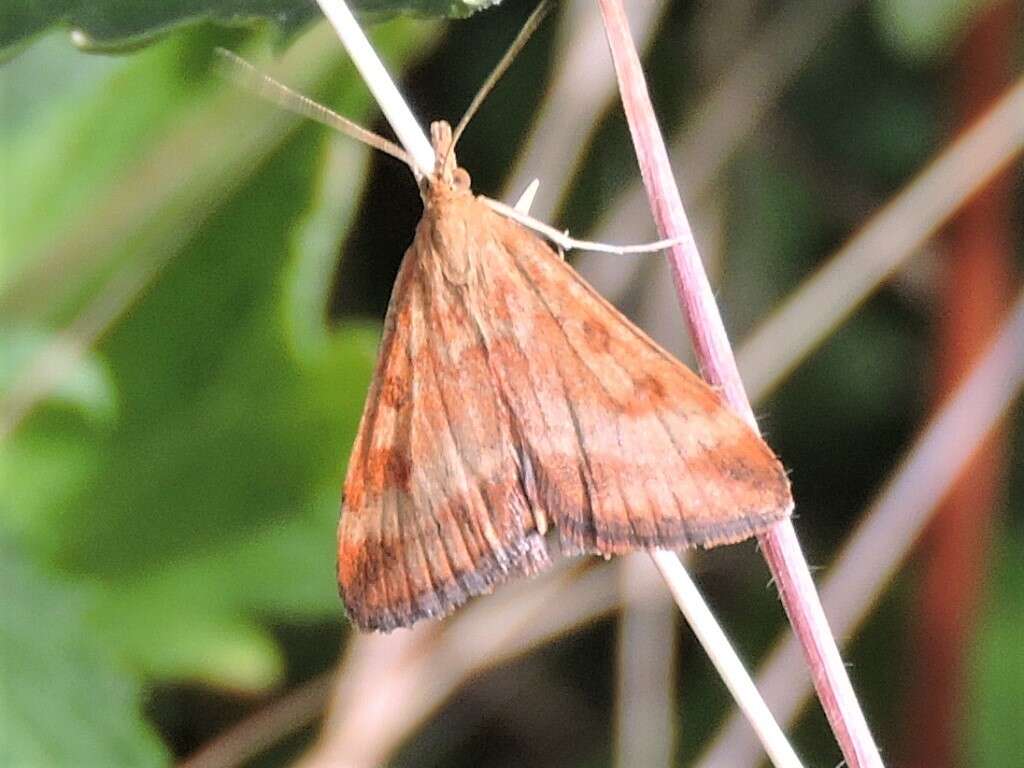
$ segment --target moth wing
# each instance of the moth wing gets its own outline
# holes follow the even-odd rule
[[[551,513],[566,552],[620,553],[639,548],[709,547],[748,538],[790,514],[793,505],[785,470],[766,444],[705,382],[660,347],[605,300],[543,242],[521,226],[487,211],[494,232],[489,252],[480,259],[489,296],[478,303],[489,308],[484,323],[492,336],[492,367],[502,382],[520,441],[530,503]]]
[[[388,630],[425,618],[447,615],[471,596],[492,591],[495,585],[514,575],[534,573],[548,564],[546,549],[527,500],[505,402],[487,368],[486,355],[466,318],[466,308],[432,294],[424,276],[422,254],[415,251],[430,245],[420,235],[406,256],[392,295],[376,371],[349,464],[339,531],[338,579],[340,591],[352,620],[362,629]]]

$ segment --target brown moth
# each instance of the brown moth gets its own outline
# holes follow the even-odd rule
[[[523,225],[495,211],[495,202],[471,193],[469,174],[457,165],[453,147],[473,113],[551,5],[542,2],[477,95],[454,133],[445,121],[430,126],[436,167],[420,181],[425,208],[396,280],[385,321],[379,359],[348,465],[338,537],[338,583],[348,613],[359,629],[387,631],[448,614],[472,596],[487,593],[509,577],[534,574],[549,564],[544,535],[553,526],[563,553],[613,555],[638,549],[704,547],[739,541],[763,531],[789,514],[793,504],[784,468],[758,434],[728,408],[715,391],[641,331],[591,288],[551,247]],[[261,73],[231,52],[220,50],[229,75],[281,106],[341,130],[415,168],[406,151]]]
[[[397,278],[386,317],[379,361],[348,467],[339,532],[338,576],[341,594],[352,620],[362,629],[386,631],[450,613],[471,596],[486,593],[511,576],[534,574],[549,563],[543,535],[551,524],[557,530],[563,552],[613,554],[648,548],[709,547],[748,538],[788,515],[793,505],[784,469],[765,443],[708,385],[649,338],[590,287],[556,252],[525,227],[496,213],[471,192],[468,174],[456,165],[448,123],[432,124],[432,140],[439,165],[423,182],[424,211]]]

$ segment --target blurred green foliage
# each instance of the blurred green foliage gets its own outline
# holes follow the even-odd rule
[[[1023,532],[1018,528],[1014,534],[996,544],[991,573],[992,580],[979,626],[981,631],[972,652],[969,700],[973,716],[969,724],[969,750],[967,757],[971,765],[986,766],[1011,765],[1024,751],[1024,733],[1016,716],[1024,689],[1024,665],[1018,663],[1022,653],[1021,618],[1024,614],[1024,567],[1021,563],[1020,547],[1024,540]],[[1018,481],[1022,480],[1020,468],[1018,463]]]
[[[208,30],[166,40],[130,58],[103,62],[86,76],[64,78],[82,59],[57,37],[47,38],[6,69],[4,87],[30,104],[4,130],[5,183],[20,193],[3,204],[3,273],[8,284],[52,255],[53,236],[103,227],[111,209],[121,214],[122,235],[107,252],[84,245],[72,255],[94,257],[67,293],[7,308],[0,379],[7,387],[54,338],[47,323],[93,311],[106,294],[88,288],[109,276],[134,275],[139,260],[151,266],[123,297],[127,312],[2,448],[3,503],[0,530],[36,563],[5,575],[5,631],[0,636],[6,705],[27,709],[0,714],[4,729],[24,720],[34,726],[3,746],[15,750],[5,765],[135,765],[163,763],[162,752],[139,718],[138,682],[190,680],[237,690],[262,690],[280,680],[285,663],[265,621],[339,621],[333,548],[341,474],[358,419],[376,348],[376,329],[356,322],[328,329],[325,305],[336,255],[359,190],[336,180],[361,177],[366,153],[310,126],[300,126],[251,99],[209,75],[209,50],[218,34]],[[298,45],[303,73],[312,60],[340,109],[358,118],[369,104],[353,73],[321,33],[317,46]],[[429,38],[431,27],[400,22],[381,26],[375,42],[396,67]],[[121,206],[126,188],[152,195],[143,211]],[[66,584],[88,585],[70,597],[41,573],[58,573]],[[59,739],[42,715],[68,723],[68,739]],[[40,703],[51,696],[67,703],[66,717]],[[36,635],[41,655],[31,666],[22,662]],[[92,713],[81,705],[93,696],[110,702]],[[43,282],[67,287],[47,263]],[[7,613],[8,593],[18,609]]]
[[[312,6],[303,0],[188,1],[155,5],[26,3],[0,11],[0,44],[20,53],[0,70],[2,92],[0,244],[0,392],[14,388],[41,353],[67,354],[66,341],[84,332],[82,354],[0,448],[0,765],[158,765],[196,745],[175,739],[166,691],[199,691],[202,702],[258,696],[292,680],[313,654],[286,633],[299,629],[333,641],[344,626],[333,574],[339,486],[374,359],[378,314],[419,210],[406,168],[259,103],[209,73],[214,45],[239,47],[294,84],[356,119],[370,121],[369,97],[325,28],[298,35]],[[729,223],[720,296],[731,328],[739,337],[941,145],[942,67],[977,3],[876,0],[852,16],[814,58],[779,107],[781,115],[734,158],[717,194]],[[770,438],[792,468],[801,514],[798,525],[815,562],[826,562],[909,440],[927,406],[927,316],[914,294],[889,289],[871,302],[762,409]],[[1009,519],[976,652],[969,753],[977,766],[1009,766],[1022,746],[1012,715],[1024,683],[1008,662],[1022,654],[1015,623],[1024,612],[1021,509],[1024,485],[1018,461],[1008,497]],[[429,117],[457,118],[529,4],[450,27],[444,46],[427,58],[439,31],[433,23],[395,20],[374,28],[378,47]],[[538,84],[556,52],[547,28],[516,65],[460,145],[460,157],[484,191],[493,191],[532,123]],[[556,694],[576,686],[585,703],[573,711],[582,732],[608,735],[612,630],[606,624],[533,660]],[[635,163],[617,110],[602,116],[562,221],[581,235],[635,175]],[[708,586],[741,645],[753,659],[782,626],[751,548],[742,568],[710,570]],[[852,650],[868,713],[892,714],[908,589],[890,595]],[[680,87],[679,50],[692,51],[700,4],[678,2],[667,15],[649,61],[655,100],[664,115],[685,115],[699,92],[697,74]],[[730,703],[696,646],[685,647],[681,755],[692,759]],[[797,734],[810,765],[832,761],[835,750],[823,721],[812,711]],[[158,40],[125,57],[84,56],[52,24],[82,27],[96,47]],[[401,755],[399,765],[479,765],[487,753],[449,747]],[[366,0],[363,11],[466,12],[487,2]],[[515,742],[510,712],[492,705],[478,731]],[[576,747],[577,765],[607,765],[608,744],[598,736]],[[203,23],[273,17],[277,28],[240,31]],[[882,744],[898,744],[900,722],[877,721]],[[95,342],[80,318],[109,316]],[[700,57],[688,52],[687,77]]]
[[[124,50],[149,43],[177,28],[209,22],[248,27],[268,24],[283,36],[293,35],[319,15],[315,0],[168,0],[124,3],[117,0],[99,0],[85,3],[74,0],[20,0],[6,4],[0,11],[0,56],[9,55],[36,36],[56,25],[73,29],[76,45],[87,50]],[[427,17],[440,16],[465,17],[479,10],[498,4],[502,0],[354,0],[348,4],[366,19],[380,18],[399,13],[413,13]]]
[[[878,28],[892,47],[902,55],[912,60],[923,61],[940,59],[958,42],[974,15],[993,0],[872,0],[873,10],[877,17]]]
[[[26,561],[4,541],[0,545],[0,592],[3,596],[3,610],[0,614],[0,654],[0,762],[7,766],[90,765],[158,766],[167,762],[167,752],[151,728],[139,715],[139,679],[127,671],[85,616],[92,601],[84,588],[62,584]]]

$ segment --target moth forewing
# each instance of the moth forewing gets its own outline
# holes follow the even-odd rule
[[[707,547],[748,538],[789,514],[792,503],[783,467],[757,434],[722,402],[718,395],[605,301],[539,237],[474,197],[450,150],[451,130],[445,123],[432,130],[440,168],[424,184],[425,210],[396,282],[378,368],[348,471],[339,545],[341,593],[353,619],[362,629],[389,629],[450,612],[471,596],[485,593],[512,576],[532,574],[549,563],[543,536],[550,520],[565,552],[609,555],[647,548]]]

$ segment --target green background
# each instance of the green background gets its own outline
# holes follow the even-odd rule
[[[334,664],[348,630],[334,584],[334,541],[340,484],[374,360],[379,324],[393,277],[419,212],[418,195],[405,169],[325,130],[271,110],[212,73],[214,46],[226,45],[281,68],[290,81],[350,117],[386,130],[341,48],[303,0],[251,0],[106,3],[17,2],[0,9],[2,123],[0,127],[0,388],[10,391],[29,363],[89,313],[113,309],[113,320],[0,448],[0,764],[15,766],[167,765],[275,696]],[[946,141],[949,60],[977,3],[876,0],[853,11],[789,88],[768,126],[734,157],[716,186],[728,221],[720,299],[734,339],[740,337]],[[895,283],[876,296],[760,408],[773,443],[793,472],[805,545],[813,562],[826,563],[916,431],[930,400],[931,309],[912,291]],[[1008,766],[1024,751],[1017,716],[1024,689],[1024,648],[1018,625],[1024,613],[1024,491],[1016,414],[988,591],[972,655],[971,721],[964,724],[964,753],[973,765]],[[367,0],[359,4],[379,50],[424,117],[456,119],[530,8],[514,1],[455,23],[425,17],[470,14],[472,3]],[[609,765],[615,624],[606,620],[483,680],[497,691],[515,674],[548,681],[579,732],[565,737],[566,765]],[[478,191],[495,194],[528,133],[539,90],[558,54],[550,21],[488,102],[459,149]],[[851,649],[854,677],[883,747],[899,754],[901,672],[913,609],[914,568],[909,564]],[[618,109],[596,123],[587,158],[554,224],[584,235],[637,172]],[[701,18],[696,3],[676,2],[660,26],[648,65],[656,107],[673,134],[711,76],[687,47]],[[493,705],[455,742],[423,734],[396,759],[402,765],[531,765],[501,705]],[[752,547],[735,572],[717,573],[710,595],[748,658],[757,658],[782,624]],[[729,704],[698,648],[687,638],[681,677],[681,765],[693,757]],[[835,764],[839,757],[816,709],[802,719],[795,738],[809,765]],[[260,765],[284,765],[312,737],[311,729],[262,757]],[[82,29],[87,48],[119,49],[119,55],[81,52],[69,42],[69,29]],[[773,152],[781,136],[799,148]]]

